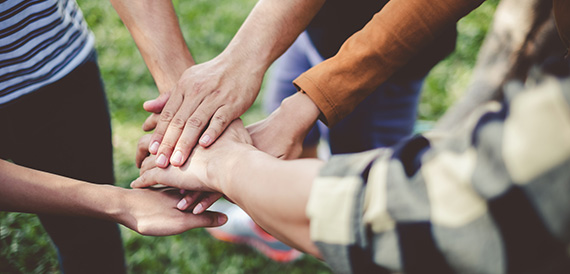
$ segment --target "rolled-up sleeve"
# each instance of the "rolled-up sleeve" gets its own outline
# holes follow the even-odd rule
[[[570,267],[567,249],[570,239],[570,139],[570,81],[546,77],[537,86],[525,87],[518,82],[507,86],[508,94],[516,94],[503,102],[491,102],[477,110],[461,130],[444,135],[433,133],[414,137],[391,148],[378,149],[362,153],[334,156],[325,166],[313,184],[307,209],[310,220],[311,238],[319,248],[326,262],[338,273],[384,272],[401,271],[409,273],[568,273]]]
[[[414,0],[392,0],[385,5],[362,30],[356,33],[345,42],[337,54],[299,76],[294,82],[297,88],[307,93],[317,105],[323,114],[321,120],[331,127],[347,115],[378,86],[386,80],[400,68],[404,66],[415,54],[435,40],[440,33],[481,4],[484,0],[444,0],[436,1]]]

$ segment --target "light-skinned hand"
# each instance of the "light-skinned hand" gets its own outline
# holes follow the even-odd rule
[[[166,167],[169,163],[175,166],[182,166],[197,143],[204,147],[211,145],[231,122],[243,114],[253,103],[259,92],[265,69],[248,68],[245,64],[235,61],[240,59],[223,53],[210,61],[190,67],[184,72],[173,91],[168,95],[161,95],[157,99],[149,101],[144,104],[144,109],[155,114],[160,113],[158,122],[154,114],[145,123],[142,129],[149,130],[155,129],[150,141],[148,149],[151,154],[157,155],[156,162],[158,167]]]
[[[201,214],[223,195],[213,192],[199,192],[192,191],[188,193],[182,191],[180,192],[186,194],[186,198],[178,203],[177,208],[184,211],[189,210],[196,214]],[[150,155],[147,148],[152,134],[146,134],[140,138],[137,146],[136,159],[136,164],[140,171],[141,175],[148,169],[156,167],[155,155]],[[142,164],[144,160],[145,165]]]
[[[126,205],[124,209],[117,212],[116,220],[127,227],[143,235],[160,236],[172,235],[181,233],[190,229],[201,227],[210,227],[223,225],[227,220],[227,216],[218,212],[211,212],[207,211],[197,215],[192,213],[179,210],[177,206],[182,195],[177,190],[128,189],[130,190],[123,190],[122,198],[122,204]]]
[[[287,98],[282,102],[281,106],[277,109],[265,119],[247,127],[255,147],[273,156],[284,159],[295,159],[300,156],[304,139],[316,121],[320,112],[316,106],[306,94],[299,92]]]
[[[141,169],[141,176],[131,183],[131,187],[136,188],[143,188],[158,184],[169,186],[176,188],[193,191],[214,192],[221,192],[223,187],[219,184],[223,181],[232,181],[222,176],[230,173],[223,171],[232,167],[234,162],[238,161],[245,151],[257,150],[251,145],[252,141],[240,118],[231,123],[222,136],[211,146],[207,148],[197,146],[193,151],[188,161],[181,167],[170,166],[166,168],[158,168],[155,163],[152,157],[147,158],[143,161]]]

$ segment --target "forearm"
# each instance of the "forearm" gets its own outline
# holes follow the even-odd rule
[[[228,168],[230,172],[224,181],[220,184],[223,192],[243,209],[262,227],[274,236],[284,242],[299,249],[316,256],[320,256],[317,249],[310,240],[309,225],[309,220],[306,215],[305,211],[312,183],[323,163],[319,160],[309,159],[286,161],[277,159],[263,152],[251,149],[240,154],[239,160],[234,162],[233,167]]]
[[[290,1],[268,0],[260,0],[253,9],[250,14],[225,50],[223,54],[238,62],[245,64],[255,71],[261,71],[264,73],[271,64],[294,42],[297,37],[306,27],[324,3],[324,0],[296,0]]]
[[[0,164],[0,185],[2,189],[0,193],[0,210],[33,213],[43,213],[87,216],[112,220],[119,214],[119,201],[122,201],[121,189],[106,185],[96,185],[19,166],[2,160]]]
[[[155,81],[160,93],[170,92],[184,71],[195,63],[183,37],[174,8],[173,8],[171,0],[162,0],[158,1],[146,0],[110,0],[113,6],[130,32],[147,66]]]

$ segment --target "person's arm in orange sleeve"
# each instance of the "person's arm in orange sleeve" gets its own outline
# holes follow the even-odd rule
[[[347,40],[336,55],[307,71],[297,78],[294,83],[301,92],[291,96],[273,113],[267,119],[248,127],[255,146],[275,156],[286,158],[293,158],[307,132],[318,118],[330,127],[347,115],[378,86],[386,80],[425,47],[435,40],[441,32],[480,5],[484,0],[450,0],[434,1],[412,0],[391,0],[371,20],[365,27]]]

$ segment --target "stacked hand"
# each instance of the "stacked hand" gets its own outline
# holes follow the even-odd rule
[[[134,189],[132,190],[124,190],[123,198],[120,202],[127,207],[118,212],[115,220],[129,228],[143,235],[159,236],[179,234],[190,229],[201,227],[207,227],[223,225],[227,220],[227,216],[221,213],[215,212],[207,212],[197,215],[177,209],[176,205],[180,200],[182,195],[176,191],[164,189],[160,190],[140,189]]]
[[[240,159],[241,154],[256,149],[251,146],[252,141],[241,120],[238,119],[233,121],[218,140],[208,148],[198,146],[194,148],[188,161],[182,166],[178,167],[170,165],[166,168],[161,168],[156,165],[155,155],[150,155],[145,158],[147,144],[150,139],[149,135],[143,137],[139,143],[137,155],[137,159],[140,163],[141,169],[141,176],[131,183],[131,187],[136,188],[144,188],[159,184],[185,190],[193,191],[184,197],[178,205],[178,209],[185,210],[195,203],[194,213],[201,213],[196,211],[197,207],[202,211],[209,207],[212,203],[220,197],[223,187],[221,183],[231,181],[223,176],[228,176],[234,163]],[[209,193],[208,195],[197,195],[195,191]]]
[[[175,88],[170,95],[164,94],[153,100],[146,102],[144,106],[146,110],[153,113],[142,126],[145,131],[155,130],[150,139],[148,149],[151,154],[157,155],[156,162],[157,167],[167,167],[169,163],[175,166],[182,166],[197,143],[204,147],[211,145],[222,133],[227,126],[245,112],[253,103],[259,91],[265,70],[261,69],[249,68],[247,64],[235,62],[240,58],[232,58],[223,53],[208,62],[190,67],[184,72]]]

